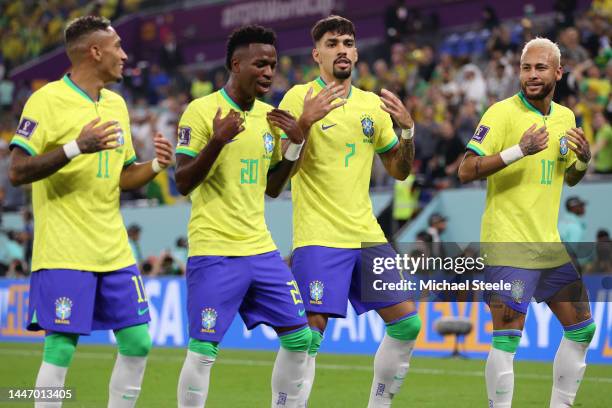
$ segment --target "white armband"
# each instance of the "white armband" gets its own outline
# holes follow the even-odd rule
[[[401,138],[406,139],[411,139],[414,137],[414,133],[415,125],[413,124],[414,125],[410,128],[406,129],[402,129],[401,134]]]
[[[151,163],[151,166],[154,173],[159,173],[164,169],[160,164],[157,158],[154,158]]]
[[[507,149],[506,149],[500,153],[500,155],[503,161],[506,165],[509,165],[514,162],[524,157],[524,155],[519,145],[517,144]]]
[[[304,144],[304,140],[302,143],[298,144],[291,142],[290,143],[286,150],[284,154],[284,158],[290,161],[295,161],[299,158],[300,154],[301,151]]]
[[[76,141],[77,140],[73,140],[73,141],[67,143],[63,145],[63,149],[66,156],[69,160],[71,160],[75,157],[76,157],[83,153],[80,150]]]

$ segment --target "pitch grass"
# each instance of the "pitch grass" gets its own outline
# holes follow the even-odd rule
[[[413,358],[410,370],[401,392],[394,400],[393,407],[435,408],[439,407],[474,408],[487,406],[483,374],[484,360],[472,360]],[[269,384],[275,352],[243,351],[221,349],[213,370],[207,408],[270,407]],[[324,408],[357,408],[366,406],[371,380],[371,367],[373,356],[321,354],[317,359],[317,376],[309,407]],[[76,390],[77,401],[64,403],[64,407],[105,408],[108,383],[114,361],[115,349],[109,346],[80,345],[65,383]],[[175,348],[155,348],[150,356],[141,394],[137,406],[143,408],[176,408],[176,385],[186,350]],[[42,344],[0,343],[0,387],[32,387],[41,359]],[[515,362],[515,374],[514,407],[547,407],[551,386],[552,363]],[[597,408],[612,408],[612,367],[603,365],[589,365],[574,407]],[[0,402],[0,408],[8,407],[23,408],[32,404]]]

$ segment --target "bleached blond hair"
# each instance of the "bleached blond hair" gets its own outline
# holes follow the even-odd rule
[[[561,62],[561,54],[559,46],[554,42],[547,38],[536,37],[525,44],[522,51],[521,57],[521,61],[522,61],[527,51],[532,48],[537,47],[545,48],[551,51],[553,56],[554,61],[557,63],[557,66],[560,66]]]

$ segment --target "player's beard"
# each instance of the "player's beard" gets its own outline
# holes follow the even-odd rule
[[[529,94],[527,91],[527,84],[521,84],[521,89],[523,93],[527,99],[536,100],[543,100],[553,91],[555,86],[555,82],[548,83],[544,83],[540,92],[533,94]]]
[[[338,70],[334,68],[333,70],[333,74],[334,78],[341,80],[344,80],[350,77],[352,73],[352,68],[350,68],[344,71],[340,70]]]

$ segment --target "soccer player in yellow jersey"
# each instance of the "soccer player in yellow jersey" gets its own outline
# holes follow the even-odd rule
[[[32,201],[35,225],[29,305],[29,330],[46,330],[43,359],[36,382],[36,387],[62,387],[80,335],[88,335],[93,330],[114,330],[119,351],[110,381],[108,407],[133,407],[137,400],[151,343],[147,323],[150,319],[143,284],[128,243],[127,235],[119,209],[120,190],[139,188],[155,177],[156,173],[171,164],[173,146],[159,135],[155,137],[156,157],[152,162],[137,164],[131,138],[128,110],[122,96],[103,88],[106,84],[120,80],[127,57],[122,48],[119,37],[107,19],[90,16],[71,21],[65,31],[66,50],[73,67],[61,80],[49,83],[34,93],[28,100],[11,145],[10,181],[15,185],[32,183]],[[62,402],[38,401],[35,407],[60,407]]]
[[[307,377],[300,403],[301,408],[306,405],[315,378],[315,360],[329,317],[346,317],[348,299],[359,314],[375,309],[386,323],[386,333],[374,359],[374,375],[369,400],[369,408],[390,406],[392,398],[399,390],[408,369],[409,361],[421,323],[414,303],[401,293],[397,295],[369,293],[368,289],[372,276],[371,257],[395,257],[395,252],[388,243],[372,212],[369,190],[372,163],[375,153],[379,154],[388,172],[397,179],[403,180],[409,175],[414,154],[413,137],[413,120],[399,99],[384,89],[381,97],[351,86],[351,72],[358,58],[354,27],[351,21],[339,16],[329,16],[316,23],[312,30],[313,48],[312,55],[320,70],[320,77],[308,84],[295,86],[288,91],[280,105],[296,117],[307,139],[302,151],[299,168],[292,179],[294,246],[292,270],[304,299],[313,338],[309,352]],[[387,271],[380,279],[399,279],[398,271]],[[394,131],[391,115],[403,130],[399,140]],[[294,143],[287,141],[291,149]]]
[[[548,39],[538,38],[527,43],[523,49],[520,64],[520,93],[491,106],[484,115],[471,141],[459,170],[459,177],[464,182],[487,178],[487,200],[481,228],[481,242],[486,243],[512,243],[487,245],[495,255],[486,262],[485,279],[490,282],[507,282],[511,288],[485,293],[486,299],[491,309],[494,333],[485,371],[489,407],[504,408],[511,406],[513,391],[513,359],[519,343],[529,302],[533,296],[538,302],[545,301],[564,327],[564,335],[555,358],[553,368],[553,383],[550,408],[571,407],[586,368],[585,360],[587,349],[595,331],[587,296],[580,276],[569,261],[567,254],[562,248],[557,228],[560,199],[564,181],[571,186],[577,184],[585,174],[590,157],[589,145],[581,128],[577,128],[572,110],[551,101],[556,83],[562,76],[559,47]],[[511,252],[513,256],[504,256],[504,252]],[[494,246],[506,245],[497,251]],[[520,254],[511,249],[521,248]]]
[[[274,328],[280,338],[280,347],[272,373],[272,407],[296,407],[306,367],[306,357],[311,338],[298,286],[272,240],[264,220],[264,194],[277,197],[289,178],[298,157],[303,135],[293,116],[258,100],[269,91],[277,63],[274,32],[259,26],[245,26],[233,32],[227,42],[226,67],[230,73],[229,80],[221,90],[191,102],[180,119],[178,132],[176,180],[179,192],[190,195],[192,210],[189,225],[189,256],[187,266],[187,303],[190,337],[187,354],[180,376],[177,394],[179,408],[204,407],[208,393],[210,370],[216,358],[219,345],[238,311],[249,330],[263,323]],[[280,132],[287,135],[295,145],[281,154]]]

